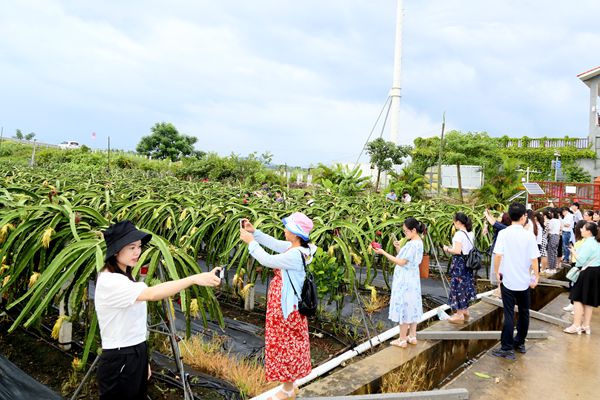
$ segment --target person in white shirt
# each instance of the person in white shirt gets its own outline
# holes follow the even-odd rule
[[[410,192],[404,191],[403,194],[403,199],[402,197],[403,202],[407,204],[411,202],[412,199],[409,193]]]
[[[504,311],[504,322],[501,337],[501,348],[491,351],[493,355],[509,359],[515,359],[515,350],[521,353],[526,353],[525,342],[529,328],[530,290],[536,287],[539,279],[538,258],[540,254],[537,244],[535,235],[525,230],[523,226],[527,220],[526,210],[524,205],[520,203],[512,203],[508,211],[513,224],[499,233],[494,252],[494,261],[497,278],[501,283],[502,299]],[[517,336],[513,338],[514,326],[514,306],[518,306]]]
[[[105,266],[98,275],[95,292],[95,306],[102,344],[102,348],[97,371],[97,380],[101,400],[116,399],[147,399],[147,381],[151,376],[146,339],[147,335],[147,310],[146,301],[155,301],[169,297],[193,285],[208,286],[216,286],[221,283],[218,276],[219,268],[215,268],[212,272],[203,273],[149,287],[143,282],[136,282],[131,275],[132,267],[136,265],[141,254],[142,246],[150,241],[151,235],[138,230],[131,221],[122,221],[112,225],[103,233],[106,244]]]
[[[570,208],[573,214],[574,221],[574,225],[575,224],[584,218],[580,209],[580,206],[578,202],[573,202]]]
[[[562,210],[563,219],[562,220],[562,232],[563,258],[563,262],[570,263],[570,253],[569,246],[571,239],[573,229],[574,225],[574,217],[569,208],[565,207]]]
[[[547,210],[543,213],[548,223],[547,234],[548,232],[547,247],[547,268],[545,271],[546,273],[551,274],[555,273],[556,271],[558,252],[558,248],[560,240],[560,231],[561,223],[552,210]]]
[[[454,225],[456,232],[452,240],[452,247],[448,246],[443,247],[444,251],[452,254],[452,263],[450,269],[450,274],[451,278],[449,304],[451,308],[456,313],[449,319],[449,323],[462,324],[470,318],[468,309],[470,302],[476,299],[476,291],[474,277],[472,271],[466,267],[466,262],[465,257],[473,248],[473,244],[475,239],[470,218],[465,214],[460,212],[455,214],[454,221]]]

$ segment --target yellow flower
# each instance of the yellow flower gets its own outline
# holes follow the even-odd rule
[[[241,283],[241,279],[238,274],[235,274],[232,281],[232,284],[234,287],[239,285]]]
[[[6,224],[0,228],[0,245],[2,242],[3,244],[6,239],[8,235],[9,230],[14,229],[14,226],[11,224]]]
[[[195,318],[197,318],[199,315],[199,311],[198,300],[194,298],[194,299],[191,300],[190,307],[190,315]]]
[[[83,366],[81,361],[79,358],[75,357],[72,362],[72,367],[73,369],[78,371],[82,369]]]
[[[331,245],[328,249],[328,255],[329,257],[333,257],[335,252],[335,247],[336,247],[335,245]]]
[[[190,232],[189,235],[192,236],[196,233],[198,229],[197,227],[193,227]]]
[[[68,319],[69,318],[65,315],[61,315],[63,316],[59,316],[54,325],[52,330],[51,337],[56,340],[58,340],[61,327],[64,321]]]
[[[185,220],[188,211],[187,208],[184,208],[180,215],[179,220],[180,221],[181,221]]]
[[[365,288],[371,291],[371,303],[375,303],[378,301],[377,292],[376,288],[373,286],[366,285]]]
[[[359,255],[355,253],[351,253],[351,255],[355,264],[359,266],[362,264],[362,259]]]
[[[29,288],[33,287],[39,278],[41,274],[37,272],[34,272],[31,276],[29,280],[28,288]]]
[[[172,220],[171,216],[169,216],[166,222],[166,227],[167,229],[171,229],[172,227]]]
[[[250,283],[243,287],[243,288],[240,293],[243,297],[245,299],[247,299],[250,293],[250,289],[255,285],[251,283]]]
[[[9,281],[11,276],[10,275],[6,275],[8,276],[4,277],[2,284],[2,288],[3,287],[7,285]]]
[[[44,232],[42,236],[42,246],[47,249],[49,247],[52,235],[55,233],[54,229],[50,227],[48,227]]]

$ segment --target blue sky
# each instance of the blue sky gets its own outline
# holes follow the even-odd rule
[[[396,1],[390,0],[354,0],[156,1],[104,1],[16,0],[0,4],[0,122],[6,136],[13,136],[17,127],[26,133],[34,131],[40,141],[55,143],[73,139],[94,147],[103,147],[109,135],[113,147],[130,150],[160,121],[172,122],[183,133],[198,137],[197,149],[225,154],[272,151],[275,162],[306,166],[318,162],[355,161],[387,97],[392,80]],[[411,143],[414,138],[438,135],[444,110],[449,130],[486,131],[494,135],[587,137],[588,89],[575,75],[600,65],[599,1],[581,0],[575,2],[446,0],[442,1],[405,0],[400,143]]]

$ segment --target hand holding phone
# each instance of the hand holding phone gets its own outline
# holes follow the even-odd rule
[[[223,266],[215,269],[215,275],[216,275],[222,280],[225,278],[226,268],[227,267]]]

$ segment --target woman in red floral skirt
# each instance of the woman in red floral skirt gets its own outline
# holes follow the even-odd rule
[[[274,269],[274,276],[269,286],[268,293],[265,332],[265,371],[267,380],[282,382],[283,388],[271,399],[295,399],[294,381],[308,375],[311,371],[310,345],[307,318],[298,312],[298,297],[301,291],[305,277],[305,264],[309,264],[316,249],[315,245],[309,244],[309,234],[313,227],[312,221],[304,214],[297,212],[283,219],[286,240],[278,240],[258,230],[246,219],[242,220],[241,239],[249,245],[249,252],[261,265]],[[262,247],[263,246],[277,253],[272,255],[266,252]]]

